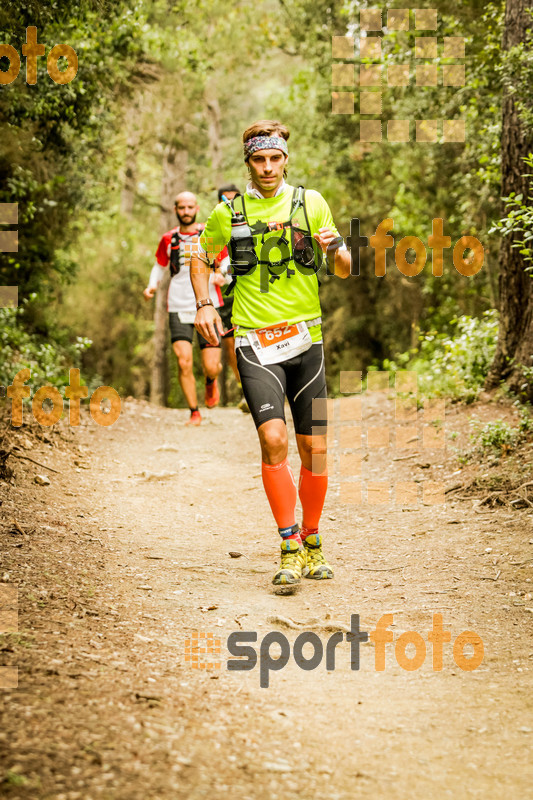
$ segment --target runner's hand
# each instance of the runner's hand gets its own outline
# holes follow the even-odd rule
[[[220,272],[217,272],[213,273],[210,279],[212,283],[220,287],[220,286],[224,286],[226,282],[225,278]]]
[[[152,287],[147,287],[143,292],[144,299],[147,301],[153,298],[156,292],[156,288]]]
[[[326,227],[324,227],[319,229],[319,232],[314,234],[314,237],[321,247],[325,254],[328,246],[338,235]]]
[[[213,306],[208,305],[198,309],[194,324],[198,332],[213,346],[219,346],[220,344],[216,334],[218,333],[223,337],[224,331],[221,318]]]

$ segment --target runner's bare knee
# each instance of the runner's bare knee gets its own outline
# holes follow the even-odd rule
[[[314,435],[316,436],[296,434],[296,438],[300,457],[305,468],[318,474],[320,474],[325,471],[327,464],[327,437],[322,435]]]
[[[188,355],[181,354],[177,356],[178,361],[178,365],[181,373],[186,376],[192,373],[193,361],[192,357]]]
[[[221,351],[220,348],[204,348],[202,351],[202,360],[204,373],[207,378],[211,379],[215,379],[221,371],[222,367],[220,356]]]
[[[286,458],[288,449],[288,437],[285,423],[281,420],[272,420],[262,425],[258,430],[260,440],[263,462],[269,464],[278,464]]]

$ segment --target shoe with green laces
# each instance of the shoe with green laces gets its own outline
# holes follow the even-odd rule
[[[306,563],[306,557],[305,552],[298,541],[294,539],[287,539],[281,543],[281,564],[279,569],[274,576],[272,583],[277,586],[296,587],[300,582],[302,571]]]
[[[304,540],[304,550],[306,557],[306,564],[302,572],[303,576],[310,579],[330,579],[334,577],[333,569],[328,563],[325,558],[322,551],[322,536],[318,534],[309,534]]]

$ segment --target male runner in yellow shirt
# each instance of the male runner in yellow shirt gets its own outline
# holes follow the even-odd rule
[[[262,120],[251,125],[243,134],[244,156],[251,178],[244,196],[236,198],[231,205],[219,203],[210,215],[200,241],[201,249],[191,263],[191,278],[197,302],[196,328],[206,340],[214,344],[223,324],[208,295],[208,263],[227,243],[236,280],[232,321],[235,326],[235,346],[244,394],[257,428],[261,447],[263,484],[281,537],[281,564],[272,581],[277,587],[293,590],[303,576],[318,579],[333,578],[333,571],[322,553],[322,537],[317,531],[327,488],[326,453],[326,413],[319,419],[313,413],[313,399],[327,398],[317,273],[323,261],[323,253],[334,253],[334,273],[343,279],[350,274],[350,255],[338,234],[327,203],[317,191],[307,190],[304,195],[286,182],[289,130],[277,121]],[[287,459],[288,439],[284,411],[285,396],[291,407],[301,465],[298,490],[304,513],[301,530],[295,522],[296,484]]]

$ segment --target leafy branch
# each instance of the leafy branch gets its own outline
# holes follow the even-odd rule
[[[529,190],[526,200],[522,193],[517,194],[513,192],[508,196],[502,198],[507,213],[489,229],[489,233],[499,233],[505,236],[514,236],[514,241],[511,248],[518,248],[526,263],[525,270],[533,274],[533,190]],[[533,170],[533,152],[523,159],[527,167]],[[529,172],[523,175],[524,178],[532,179],[533,173]],[[528,188],[531,189],[531,181],[528,181]]]

